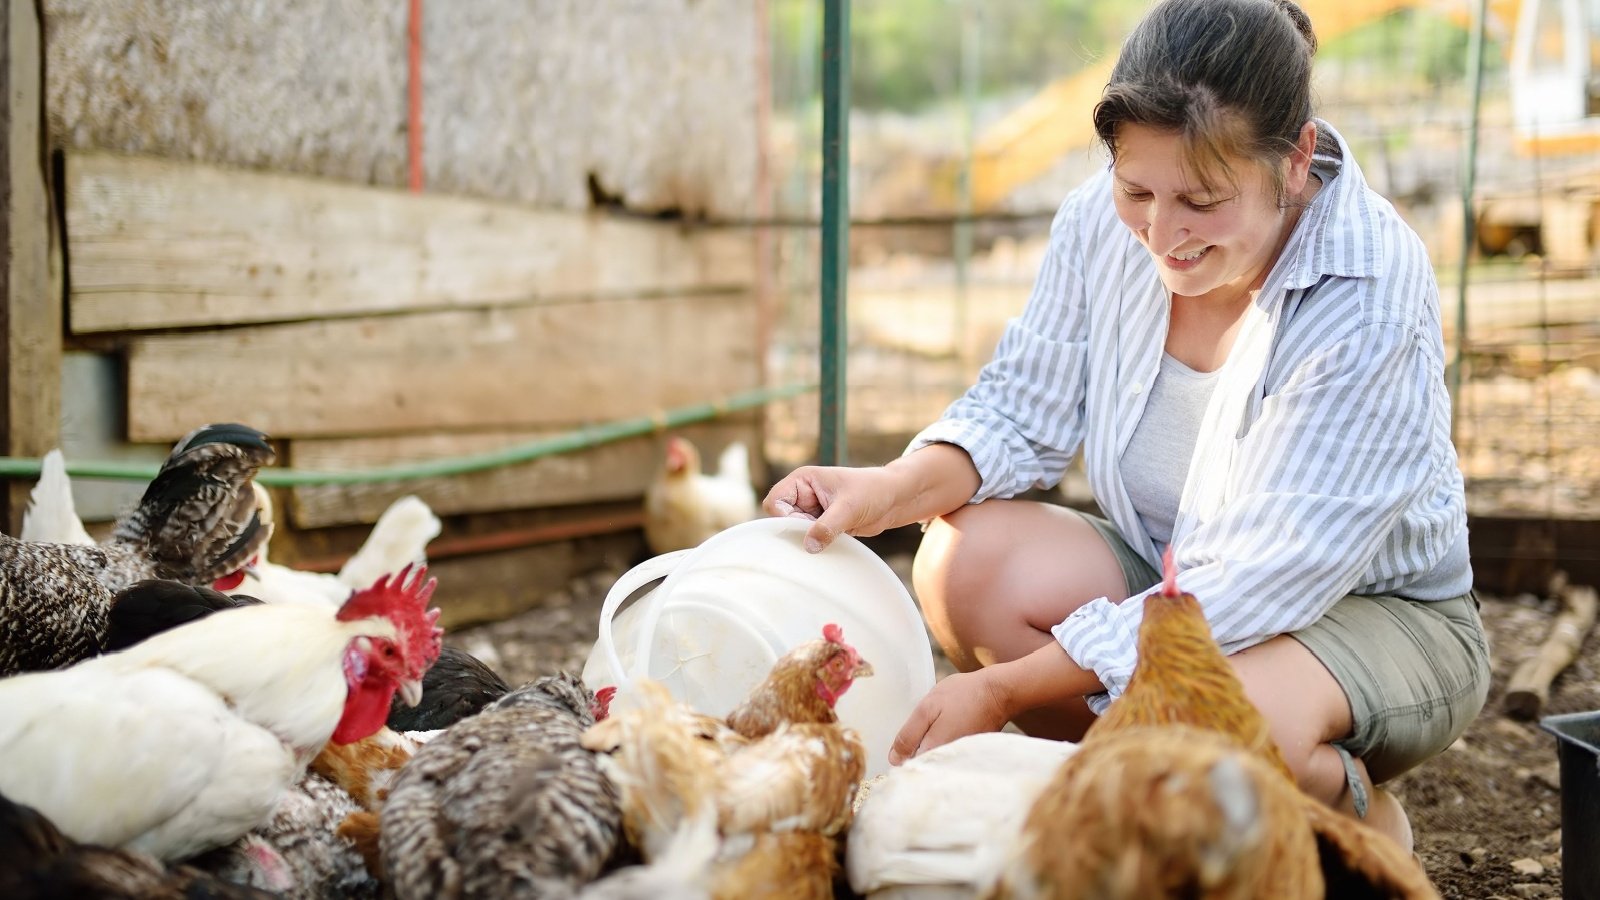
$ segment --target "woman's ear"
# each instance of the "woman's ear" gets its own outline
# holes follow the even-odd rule
[[[1298,197],[1305,187],[1309,177],[1309,172],[1317,141],[1317,127],[1313,121],[1307,121],[1302,127],[1296,141],[1295,149],[1287,157],[1287,170],[1284,185],[1286,197]]]

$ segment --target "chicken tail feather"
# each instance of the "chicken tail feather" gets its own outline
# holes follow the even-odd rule
[[[59,449],[53,449],[42,458],[39,480],[31,492],[29,506],[24,514],[21,535],[22,541],[91,545],[95,543],[84,527],[76,512],[70,480],[67,474],[63,455]]]

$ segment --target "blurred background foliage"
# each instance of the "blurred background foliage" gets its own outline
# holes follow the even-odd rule
[[[877,0],[852,6],[851,97],[855,110],[911,113],[959,97],[963,32],[977,24],[982,30],[978,60],[983,95],[1014,93],[1071,73],[1115,51],[1133,23],[1150,4],[1145,0]],[[1425,8],[1404,9],[1323,45],[1318,60],[1358,65],[1363,69],[1418,78],[1437,88],[1460,83],[1466,75],[1469,24],[1464,17]],[[808,95],[816,74],[814,43],[821,13],[818,0],[774,0],[774,94],[779,106],[793,104]],[[1504,54],[1491,47],[1485,59],[1488,68],[1504,65]]]

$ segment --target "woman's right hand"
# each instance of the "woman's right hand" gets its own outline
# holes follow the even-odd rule
[[[814,521],[803,543],[808,552],[819,552],[841,534],[865,537],[951,512],[970,500],[979,487],[980,477],[966,451],[951,443],[932,443],[882,466],[863,468],[803,466],[776,483],[762,503],[770,515],[795,517]]]
[[[845,467],[803,466],[779,481],[764,498],[763,507],[770,515],[795,517],[814,521],[803,541],[808,552],[818,552],[827,546],[841,533],[865,538],[906,523],[900,520],[900,479],[887,467]]]

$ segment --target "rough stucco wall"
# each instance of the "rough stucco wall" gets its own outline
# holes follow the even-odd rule
[[[590,205],[589,176],[632,209],[678,209],[720,217],[749,215],[755,164],[755,6],[745,0],[426,0],[423,42],[425,171],[428,190],[498,198],[572,210]],[[48,116],[52,141],[60,147],[114,150],[399,186],[406,184],[406,0],[45,0]]]

